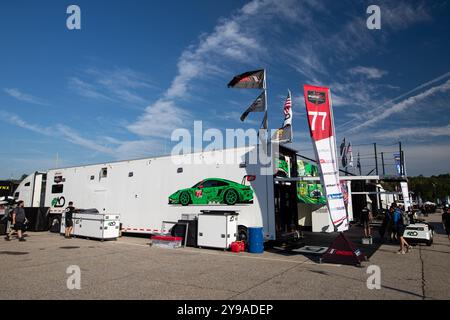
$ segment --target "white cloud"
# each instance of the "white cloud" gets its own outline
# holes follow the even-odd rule
[[[410,137],[415,137],[418,139],[422,138],[437,137],[441,137],[450,136],[450,124],[445,126],[431,127],[419,127],[405,128],[401,128],[390,130],[385,130],[377,132],[373,136],[377,138],[389,138],[387,139]]]
[[[432,19],[428,9],[425,2],[417,4],[418,3],[412,3],[396,1],[396,2],[389,1],[381,5],[382,11],[382,27],[387,26],[395,30],[404,29],[412,25],[417,23],[429,21]]]
[[[379,69],[371,67],[358,66],[349,70],[348,72],[353,75],[361,75],[367,78],[368,79],[377,79],[381,78],[389,72]]]
[[[32,95],[24,93],[18,89],[16,88],[5,88],[2,90],[10,96],[20,101],[38,105],[48,105],[48,103],[41,99]]]
[[[118,103],[126,103],[127,107],[131,107],[134,105],[142,105],[149,102],[142,96],[141,91],[153,90],[158,88],[144,75],[128,68],[115,68],[111,70],[102,70],[95,68],[90,68],[85,70],[78,76],[68,78],[68,84],[69,88],[84,97]]]
[[[446,82],[437,86],[427,89],[427,90],[416,95],[403,100],[379,112],[371,114],[369,119],[362,123],[349,130],[351,131],[355,131],[375,124],[382,120],[383,120],[396,113],[402,112],[408,108],[413,106],[418,103],[438,93],[442,93],[446,92],[450,90],[450,80],[447,80]]]
[[[14,125],[15,125],[21,128],[33,131],[33,132],[42,134],[46,135],[50,135],[52,133],[51,132],[50,128],[37,125],[33,124],[31,124],[27,122],[18,116],[9,112],[2,110],[2,120]]]
[[[159,100],[152,105],[146,108],[145,113],[135,122],[127,126],[128,130],[140,136],[149,137],[168,138],[174,129],[186,126],[187,120],[191,117],[190,113],[176,106],[172,100]]]
[[[56,125],[56,132],[64,139],[74,144],[78,145],[87,149],[92,150],[106,154],[114,155],[114,149],[106,146],[105,145],[95,141],[82,137],[79,133],[68,127],[63,125]]]
[[[82,80],[77,77],[72,77],[70,78],[69,79],[69,88],[73,90],[80,95],[87,98],[102,99],[108,101],[113,102],[114,100],[100,91],[98,88],[93,85]]]

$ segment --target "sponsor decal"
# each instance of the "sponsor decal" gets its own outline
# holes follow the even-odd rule
[[[414,231],[409,231],[411,232],[407,232],[408,237],[409,236],[413,236],[412,237],[418,236],[418,232]]]
[[[307,96],[309,102],[319,105],[325,103],[326,99],[326,97],[325,92],[317,91],[308,91]]]
[[[56,173],[54,177],[54,182],[58,184],[58,183],[65,182],[65,177],[64,179],[61,173]]]
[[[327,184],[326,187],[329,188],[335,187],[338,185],[336,184]]]
[[[195,197],[198,198],[202,198],[203,193],[202,190],[196,190],[195,193]]]
[[[64,207],[65,203],[65,199],[62,195],[61,197],[57,197],[53,198],[53,200],[51,202],[51,206],[57,208],[59,208]]]
[[[319,160],[320,164],[334,164],[335,162],[335,160],[329,160],[321,159]]]
[[[324,177],[326,175],[335,175],[338,173],[335,171],[331,172],[325,172],[323,173]]]
[[[330,199],[343,199],[343,194],[341,193],[336,193],[334,194],[330,194],[326,196]]]

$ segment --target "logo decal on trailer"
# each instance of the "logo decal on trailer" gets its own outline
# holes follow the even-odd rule
[[[58,208],[60,207],[64,207],[65,203],[65,198],[63,196],[54,198],[53,199],[51,203],[52,207]]]

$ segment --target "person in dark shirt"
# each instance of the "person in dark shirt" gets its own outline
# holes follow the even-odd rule
[[[5,240],[10,241],[13,233],[16,231],[20,242],[21,241],[26,241],[23,236],[24,226],[26,219],[24,207],[24,203],[23,201],[19,201],[17,206],[12,213],[12,223],[13,227],[9,234],[5,237]]]
[[[361,214],[361,222],[363,225],[364,230],[364,234],[365,238],[371,237],[371,234],[370,223],[372,219],[371,211],[366,206],[362,209]]]
[[[71,239],[71,235],[73,228],[73,213],[75,209],[75,208],[72,201],[70,201],[68,207],[66,208],[65,215],[65,238],[69,239],[70,237]]]
[[[445,230],[449,240],[450,240],[450,208],[446,208],[442,216],[442,222],[444,226]]]

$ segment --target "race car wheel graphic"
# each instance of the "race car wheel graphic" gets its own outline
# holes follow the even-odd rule
[[[227,190],[224,196],[224,202],[228,205],[233,205],[237,202],[239,198],[238,193],[233,189]]]
[[[187,192],[183,192],[180,194],[179,201],[183,206],[187,206],[190,202],[190,197],[188,193]]]

